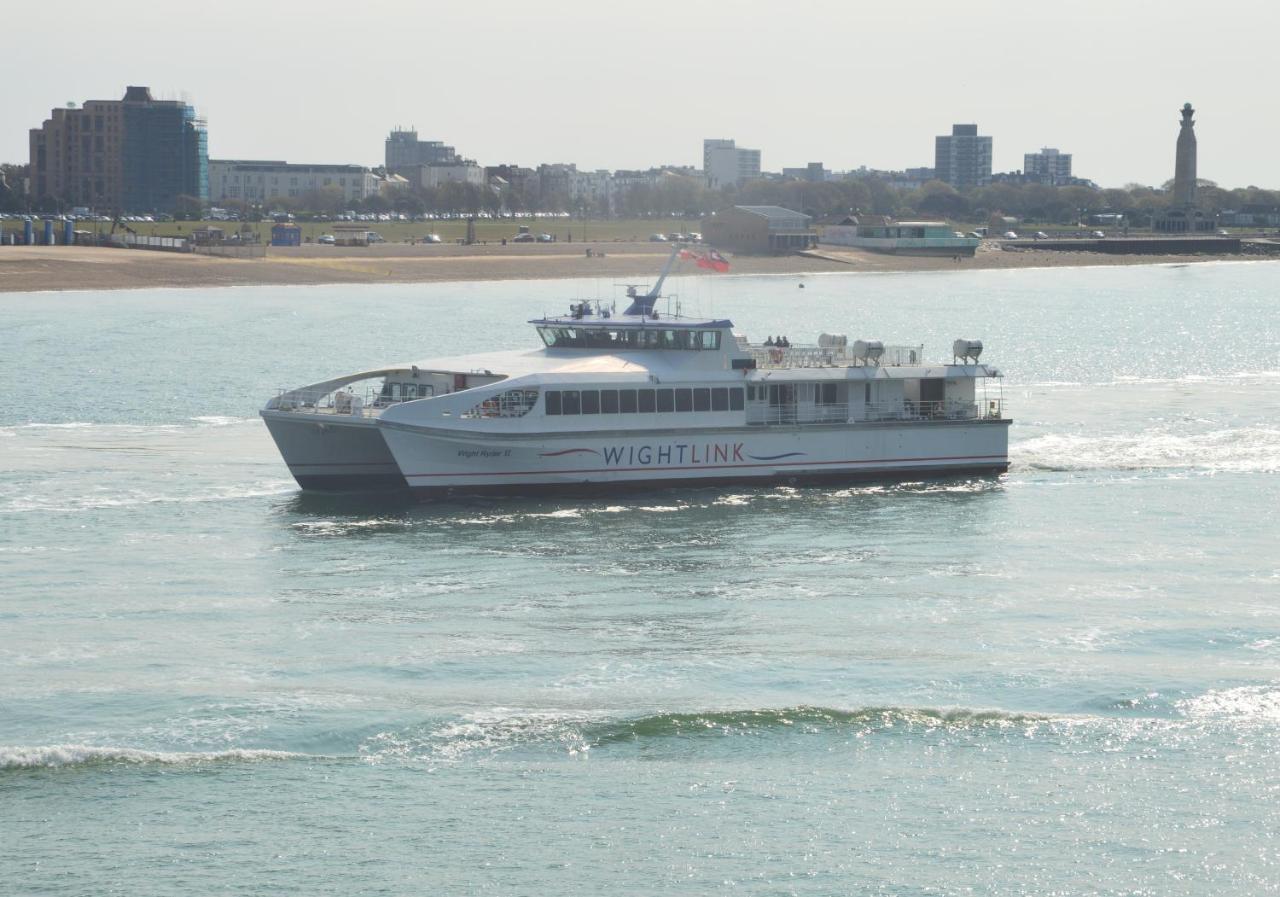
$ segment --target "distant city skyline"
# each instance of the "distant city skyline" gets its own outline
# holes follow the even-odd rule
[[[830,170],[932,166],[935,138],[959,122],[976,122],[993,140],[993,171],[1021,170],[1024,155],[1047,145],[1072,152],[1075,173],[1105,187],[1134,182],[1159,185],[1174,176],[1170,143],[1178,128],[1177,109],[1188,100],[1199,110],[1199,175],[1227,186],[1280,186],[1274,158],[1280,122],[1258,108],[1254,85],[1264,83],[1272,33],[1280,32],[1280,5],[1259,0],[1228,0],[1213,7],[1177,0],[1148,11],[1084,0],[1066,10],[980,2],[963,6],[924,0],[905,18],[902,10],[801,2],[780,24],[776,6],[755,2],[689,5],[654,0],[640,17],[579,0],[538,4],[496,2],[480,20],[473,9],[373,0],[352,17],[350,7],[325,0],[263,5],[227,0],[197,28],[172,18],[165,3],[141,0],[128,17],[86,0],[23,9],[25,39],[13,41],[6,55],[11,71],[37,75],[0,94],[0,162],[26,162],[29,132],[64,103],[116,98],[127,84],[149,84],[158,98],[185,98],[209,121],[209,157],[379,165],[391,129],[415,127],[423,140],[439,140],[484,165],[570,162],[585,170],[700,164],[704,138],[725,136],[758,150],[767,172],[821,161]],[[1248,23],[1232,30],[1231,44],[1198,40],[1220,23]],[[1195,45],[1194,66],[1175,49]]]

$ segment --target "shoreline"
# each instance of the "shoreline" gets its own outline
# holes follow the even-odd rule
[[[309,286],[350,284],[476,282],[523,280],[655,277],[669,254],[665,246],[646,243],[558,244],[537,245],[414,246],[399,244],[357,248],[315,246],[271,249],[264,259],[241,259],[98,247],[0,247],[0,293],[202,288],[241,286]],[[816,255],[760,256],[730,256],[731,275],[813,276],[842,273],[910,273],[986,270],[1013,270],[1268,261],[1276,257],[1235,254],[1189,255],[1120,255],[1040,250],[1006,251],[992,248],[958,262],[949,257],[894,256],[855,250],[820,249]],[[673,272],[679,276],[711,274],[686,265]],[[588,246],[603,256],[586,257]]]

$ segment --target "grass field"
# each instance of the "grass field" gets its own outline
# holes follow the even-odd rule
[[[476,220],[476,239],[483,242],[496,242],[514,237],[519,225],[527,225],[533,234],[548,233],[563,242],[570,238],[574,241],[609,242],[647,240],[652,233],[699,230],[699,220],[657,219],[596,220],[531,218],[524,219]],[[466,221],[451,220],[415,222],[300,222],[303,242],[312,242],[322,234],[334,234],[336,225],[357,225],[379,234],[389,243],[410,242],[433,232],[446,242],[462,240],[466,233]],[[269,240],[272,221],[249,223],[205,221],[141,223],[130,222],[129,226],[139,234],[157,236],[188,236],[194,230],[204,227],[219,227],[228,235],[246,228],[259,234],[261,239]],[[82,222],[76,224],[76,229],[108,233],[112,227],[109,222]],[[22,234],[22,223],[18,221],[3,221],[4,231]],[[42,223],[36,222],[37,240],[43,235]],[[62,229],[59,225],[56,236],[61,240]]]

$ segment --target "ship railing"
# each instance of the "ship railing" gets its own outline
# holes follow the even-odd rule
[[[913,421],[998,420],[1004,416],[1004,406],[1002,398],[978,401],[904,401],[877,403],[856,403],[852,409],[845,403],[823,404],[802,403],[778,405],[752,405],[747,408],[747,424],[761,426],[842,423],[850,421]]]
[[[860,366],[911,366],[924,364],[923,345],[901,345],[885,346],[877,359],[869,359],[855,355],[851,346],[799,346],[777,347],[747,345],[745,350],[755,362],[758,369],[822,368]]]
[[[923,401],[904,400],[891,402],[864,404],[861,416],[855,414],[855,418],[874,421],[891,420],[982,420],[1002,418],[1004,412],[1003,399],[996,398],[982,401],[949,400]]]
[[[806,403],[802,404],[762,405],[749,406],[747,410],[747,423],[751,425],[772,425],[842,423],[849,421],[849,407],[847,403],[818,404]]]
[[[410,399],[390,398],[382,395],[379,387],[370,385],[363,390],[355,390],[348,386],[321,393],[304,388],[280,389],[269,407],[272,410],[298,413],[370,418],[377,416],[387,407]]]

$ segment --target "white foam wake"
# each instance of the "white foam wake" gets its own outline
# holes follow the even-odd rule
[[[1151,430],[1135,435],[1116,436],[1046,435],[1014,443],[1010,447],[1010,458],[1015,467],[1060,471],[1106,470],[1183,469],[1231,472],[1280,472],[1280,429],[1254,427],[1223,430],[1194,434],[1178,434],[1160,430]]]
[[[271,760],[284,760],[304,758],[310,755],[271,750],[236,749],[212,752],[176,752],[154,751],[131,748],[63,744],[43,746],[0,746],[0,769],[53,768],[112,763],[176,765],[213,762],[253,762]]]

